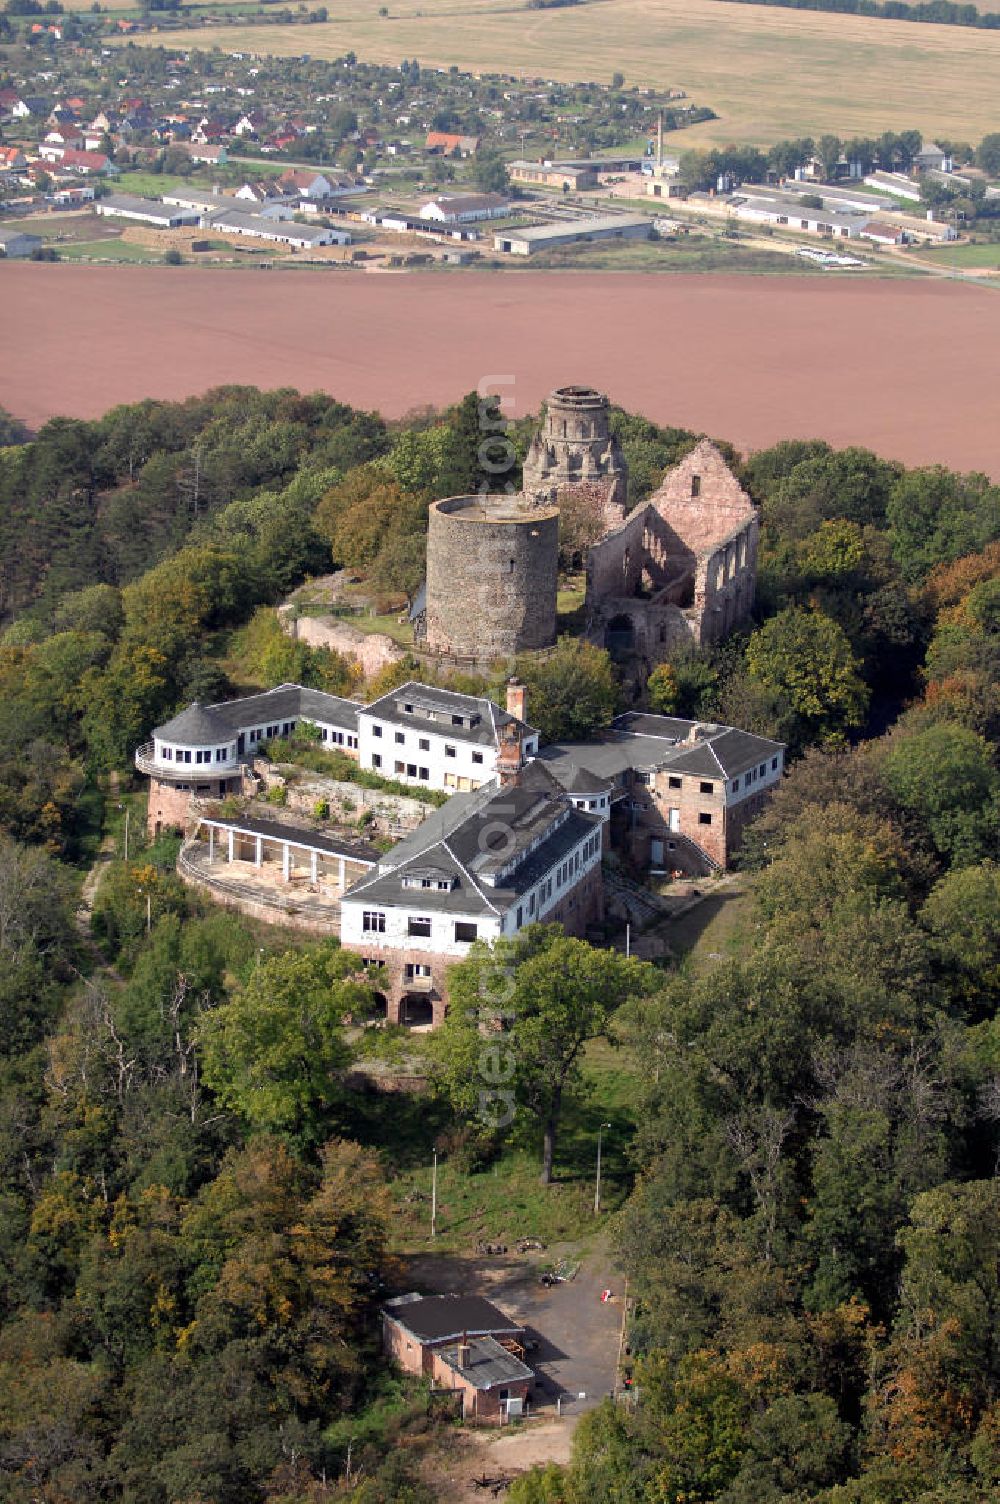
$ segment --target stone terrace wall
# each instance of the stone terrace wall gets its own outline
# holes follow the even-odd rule
[[[287,602],[278,608],[278,618],[283,630],[290,636],[311,646],[328,648],[357,661],[366,677],[371,677],[385,667],[406,657],[403,649],[386,634],[363,632],[346,621],[330,616],[295,615],[295,606]]]

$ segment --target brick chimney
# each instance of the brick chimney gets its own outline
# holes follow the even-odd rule
[[[510,720],[500,730],[499,740],[496,756],[496,769],[500,787],[511,787],[517,785],[524,762],[523,747],[518,725]]]
[[[523,682],[514,677],[507,682],[506,693],[506,709],[508,714],[523,722],[526,722],[526,687]]]

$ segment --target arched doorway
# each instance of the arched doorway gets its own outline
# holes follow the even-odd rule
[[[414,1028],[427,1027],[433,1025],[433,1005],[429,995],[422,993],[405,993],[400,1003],[400,1021],[405,1027]]]
[[[633,619],[628,614],[619,614],[609,620],[605,633],[605,647],[612,656],[629,654],[635,650],[635,633]]]

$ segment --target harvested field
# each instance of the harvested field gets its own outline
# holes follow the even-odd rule
[[[7,349],[19,352],[0,371],[0,404],[33,425],[57,413],[93,418],[116,404],[151,396],[181,398],[224,382],[327,390],[343,400],[397,417],[419,405],[445,405],[486,378],[509,377],[518,412],[534,410],[549,388],[567,381],[593,382],[630,409],[757,448],[784,437],[821,435],[836,444],[860,443],[910,463],[941,463],[1000,476],[1000,431],[995,416],[1000,357],[1000,296],[991,289],[942,279],[846,282],[815,278],[559,273],[421,275],[236,271],[149,267],[102,268],[8,262],[0,268]]]
[[[608,81],[620,69],[629,84],[682,87],[695,102],[712,106],[721,119],[671,138],[670,149],[706,141],[768,141],[830,131],[846,137],[914,127],[929,135],[974,142],[997,127],[996,99],[1000,85],[1000,32],[700,0],[611,0],[529,11],[509,0],[403,0],[380,17],[381,0],[356,0],[336,10],[329,22],[302,27],[238,22],[204,30],[144,34],[132,39],[140,44],[235,49],[264,53],[337,57],[352,49],[364,60],[394,63],[414,56],[423,64],[569,80]]]

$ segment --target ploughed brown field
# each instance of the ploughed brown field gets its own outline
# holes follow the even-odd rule
[[[481,383],[513,395],[517,413],[534,410],[550,388],[571,382],[594,383],[631,411],[730,440],[745,451],[788,436],[822,436],[837,445],[860,444],[911,464],[937,462],[1000,476],[1000,293],[950,282],[580,273],[373,275],[7,264],[0,268],[6,358],[0,364],[0,404],[33,426],[56,414],[95,417],[117,404],[148,397],[181,398],[227,382],[326,391],[346,402],[397,417],[418,406],[447,404]]]

